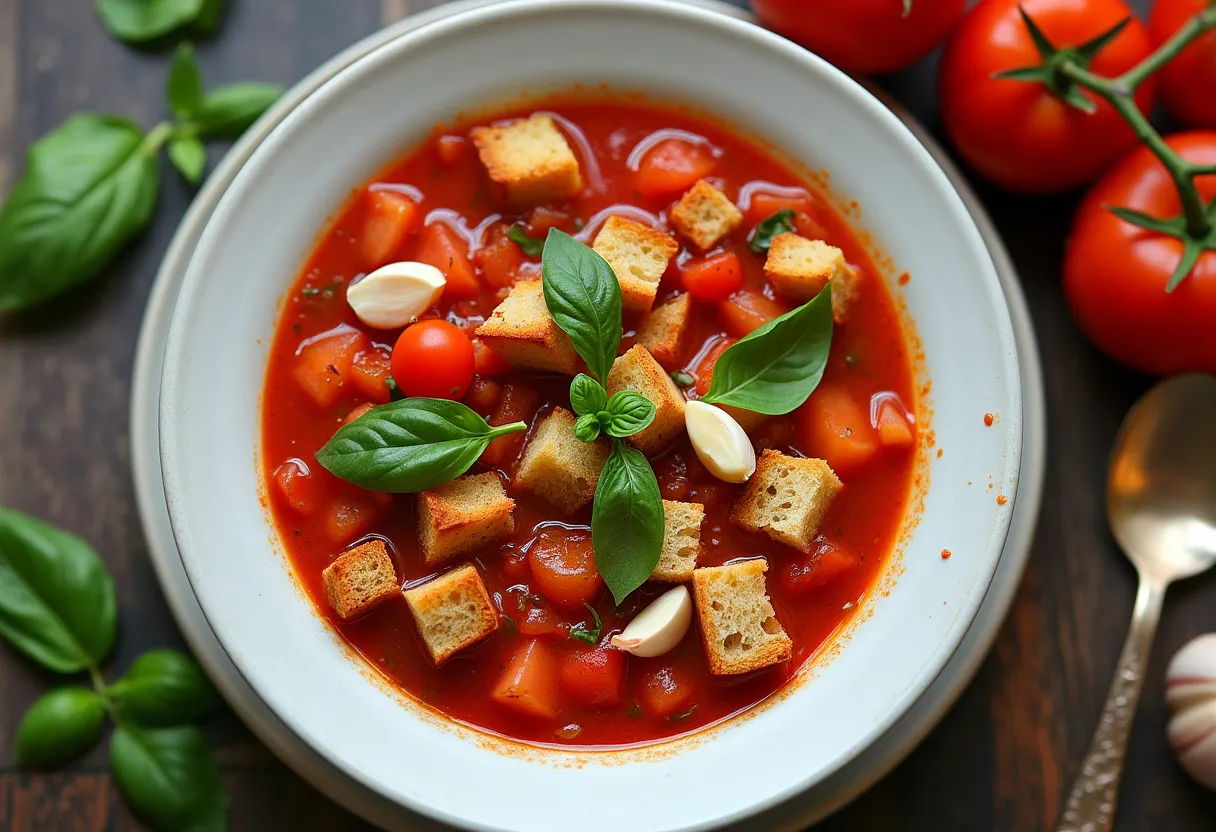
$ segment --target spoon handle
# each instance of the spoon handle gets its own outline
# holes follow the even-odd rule
[[[1142,687],[1144,672],[1161,613],[1165,594],[1165,585],[1141,577],[1131,624],[1099,723],[1066,803],[1056,832],[1106,832],[1111,829],[1129,733]]]

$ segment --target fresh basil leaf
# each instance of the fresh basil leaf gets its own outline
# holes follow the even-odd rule
[[[652,402],[639,393],[627,390],[621,390],[614,394],[608,402],[606,409],[610,417],[603,431],[614,438],[624,438],[642,431],[652,423],[656,414],[656,408]]]
[[[657,480],[647,458],[639,451],[617,440],[601,472],[594,497],[592,519],[592,541],[597,566],[617,605],[649,578],[659,560],[664,536],[664,512]]]
[[[548,232],[542,258],[542,284],[547,308],[559,327],[569,335],[576,350],[586,363],[595,378],[604,383],[616,357],[622,336],[620,287],[614,272],[604,259],[592,249],[554,227]]]
[[[113,583],[98,555],[80,538],[15,511],[0,509],[0,635],[37,663],[58,673],[74,673],[98,664],[109,652],[115,639],[116,605]]]
[[[335,475],[368,490],[401,493],[425,491],[460,476],[476,461],[492,439],[528,428],[525,423],[519,422],[491,428],[481,416],[462,404],[445,399],[407,398],[374,408],[348,425],[341,427],[315,457],[322,466]]]
[[[577,415],[595,414],[607,407],[608,400],[607,392],[601,384],[586,374],[580,373],[571,381],[569,396],[572,408]]]
[[[574,433],[576,438],[580,441],[589,443],[594,441],[599,437],[602,427],[597,413],[587,413],[577,418],[574,428]]]
[[[225,0],[203,0],[203,5],[198,15],[194,20],[191,27],[192,31],[201,35],[211,34],[217,30],[222,20],[226,5]]]
[[[201,104],[203,99],[202,81],[192,48],[188,43],[181,43],[176,50],[167,80],[166,95],[170,110],[177,118],[184,118],[193,114]]]
[[[570,637],[593,646],[598,645],[602,632],[602,622],[595,609],[584,600],[584,605],[590,613],[593,623],[590,627],[585,622],[580,622],[572,627],[570,631]]]
[[[137,658],[125,676],[109,688],[107,693],[123,717],[142,727],[160,727],[199,722],[217,709],[221,701],[218,694],[199,665],[192,657],[175,650],[162,649],[148,652]]]
[[[111,738],[110,761],[115,784],[130,808],[153,829],[159,832],[224,832],[229,801],[217,764],[200,730],[193,727],[149,729],[119,726]]]
[[[833,328],[830,283],[811,301],[765,324],[725,350],[715,363],[711,386],[701,401],[738,407],[768,415],[779,415],[791,412],[805,402],[821,380],[830,351]]]
[[[168,146],[168,156],[173,165],[190,184],[197,185],[202,181],[206,160],[206,148],[198,138],[191,136],[179,136],[170,140]]]
[[[75,115],[38,141],[29,150],[26,169],[0,212],[0,310],[29,307],[95,277],[118,251],[149,222],[156,199],[160,177],[155,154],[163,135],[145,137],[138,127],[126,119],[93,115]]]
[[[389,390],[390,402],[396,402],[404,399],[405,397],[395,379],[391,376],[386,376],[386,385]]]
[[[257,120],[283,93],[282,87],[274,84],[255,82],[242,82],[219,87],[206,94],[190,120],[201,138],[235,139]]]
[[[670,374],[674,383],[682,389],[691,387],[696,383],[696,379],[688,373],[683,371],[675,371]]]
[[[104,701],[96,692],[82,687],[61,687],[45,693],[30,706],[17,727],[14,745],[14,760],[17,765],[32,768],[49,768],[68,762],[88,751],[99,740],[106,716]]]
[[[510,227],[507,233],[508,239],[516,243],[525,255],[538,258],[542,256],[545,240],[528,236],[526,229],[522,224],[517,224]]]
[[[790,209],[780,209],[758,224],[749,242],[749,249],[755,253],[764,253],[769,250],[773,237],[783,233],[794,233],[793,220],[796,213]]]
[[[143,43],[163,37],[198,20],[204,12],[205,0],[95,0],[95,9],[106,29],[115,37],[128,43]]]

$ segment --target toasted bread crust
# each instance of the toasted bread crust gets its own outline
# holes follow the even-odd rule
[[[730,199],[707,181],[703,179],[698,181],[681,198],[670,212],[669,217],[672,224],[680,235],[692,243],[703,252],[709,250],[738,227],[743,219],[742,214]]]
[[[593,498],[600,473],[610,452],[610,445],[602,438],[590,443],[579,441],[574,434],[575,417],[570,411],[556,406],[537,425],[525,449],[514,478],[515,485],[541,497],[566,513],[571,513],[585,505]]]
[[[392,559],[383,540],[373,539],[339,555],[322,573],[327,598],[332,609],[342,620],[348,620],[367,613],[389,598],[394,597],[400,589]]]
[[[608,219],[595,238],[593,248],[609,264],[620,283],[623,308],[633,311],[648,311],[653,304],[660,281],[671,259],[679,250],[679,244],[668,234],[624,218],[613,216]]]
[[[700,543],[700,530],[705,514],[704,506],[699,503],[694,503],[663,500],[665,524],[663,545],[659,561],[649,580],[662,582],[681,583],[691,580],[698,559]]]
[[[610,396],[622,390],[629,390],[640,393],[655,405],[656,412],[653,422],[643,430],[626,439],[645,454],[655,454],[685,431],[684,418],[685,398],[670,376],[654,358],[645,347],[639,344],[634,346],[616,359],[608,377],[607,390]]]
[[[832,285],[833,320],[838,324],[846,321],[848,308],[857,291],[857,275],[847,262],[842,250],[821,240],[811,240],[792,233],[776,235],[772,240],[764,268],[766,275],[778,293],[793,300],[804,302],[816,297],[830,281]]]
[[[471,564],[465,564],[404,592],[404,596],[410,609],[425,647],[433,662],[439,666],[457,652],[473,645],[495,632],[499,626],[499,616],[479,574]]]
[[[516,368],[576,375],[583,365],[569,338],[552,319],[545,304],[541,280],[517,282],[484,323],[475,331],[475,335]]]
[[[691,295],[685,292],[654,308],[640,325],[637,332],[637,342],[645,347],[661,366],[669,370],[678,369],[681,356],[681,347],[690,319],[692,304]]]
[[[506,125],[473,128],[470,136],[490,179],[498,187],[504,200],[516,207],[525,207],[551,201],[561,201],[577,195],[583,188],[578,162],[569,145],[552,118],[546,115],[537,114]]]
[[[711,672],[716,675],[735,675],[750,672],[788,660],[792,657],[792,641],[777,619],[766,590],[764,574],[769,566],[764,558],[755,558],[718,567],[698,568],[693,573],[694,602],[698,617],[702,639]]]
[[[506,493],[498,474],[487,472],[481,474],[465,476],[418,495],[419,529],[423,561],[429,565],[440,564],[462,554],[474,551],[511,534],[515,528],[514,513],[515,503]]]
[[[733,507],[730,516],[731,521],[750,531],[763,531],[775,540],[805,552],[809,551],[814,538],[843,485],[829,465],[821,459],[791,457],[767,448],[760,454],[755,472]]]

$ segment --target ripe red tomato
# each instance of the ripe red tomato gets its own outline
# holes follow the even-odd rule
[[[888,73],[907,67],[926,55],[950,33],[963,11],[965,0],[912,0],[910,11],[905,15],[903,0],[752,0],[752,6],[763,23],[777,32],[801,44],[840,68],[852,72],[875,74]]]
[[[434,319],[420,322],[407,327],[399,337],[392,351],[391,364],[393,379],[406,396],[461,399],[472,381],[475,362],[473,344],[461,329],[446,321]]]
[[[726,300],[733,293],[743,287],[743,272],[738,256],[733,252],[722,252],[705,258],[692,260],[680,267],[680,274],[683,284],[694,300],[704,302],[716,302]]]
[[[573,611],[581,610],[583,604],[594,602],[604,583],[595,563],[594,553],[589,532],[552,525],[543,529],[529,548],[528,561],[534,585],[541,594],[558,608]]]
[[[1089,191],[1077,212],[1067,245],[1064,267],[1064,287],[1074,314],[1084,333],[1103,351],[1122,363],[1155,374],[1216,370],[1216,250],[1203,253],[1190,275],[1170,294],[1164,289],[1181,256],[1182,243],[1176,239],[1136,227],[1114,216],[1105,206],[1121,206],[1166,219],[1180,214],[1179,198],[1168,173],[1147,148],[1139,148],[1117,165]],[[1170,136],[1166,142],[1186,159],[1202,164],[1216,164],[1216,131],[1197,131]],[[1216,193],[1216,174],[1196,180],[1202,198],[1210,201]]]
[[[1152,51],[1147,33],[1123,0],[982,0],[967,16],[947,46],[941,63],[939,89],[941,112],[947,132],[963,159],[988,179],[1010,189],[1032,193],[1047,193],[1073,188],[1094,178],[1137,142],[1133,132],[1109,104],[1087,93],[1097,104],[1091,115],[1063,101],[1042,83],[992,78],[994,73],[1040,65],[1043,61],[1019,12],[1020,5],[1056,48],[1079,46],[1104,33],[1128,17],[1133,18],[1126,28],[1094,58],[1089,68],[1096,74],[1115,77],[1135,65]],[[1142,112],[1152,109],[1156,85],[1152,78],[1140,87],[1136,101]]]
[[[1208,31],[1162,68],[1159,73],[1162,99],[1166,108],[1173,117],[1190,126],[1216,128],[1216,31]],[[1192,17],[1203,10],[1208,4],[1207,0],[1156,0],[1150,14],[1148,26],[1150,36],[1154,45],[1160,45],[1178,30]]]

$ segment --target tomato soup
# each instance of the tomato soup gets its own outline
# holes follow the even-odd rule
[[[557,99],[536,107],[435,131],[427,141],[387,166],[343,205],[291,285],[273,342],[263,396],[262,457],[270,511],[295,573],[312,603],[347,643],[392,686],[454,720],[515,740],[584,748],[657,742],[714,724],[770,697],[792,678],[865,603],[900,533],[913,482],[915,393],[907,343],[893,299],[858,237],[841,214],[797,171],[718,123],[678,110],[630,101]],[[566,513],[513,479],[539,422],[556,408],[570,408],[570,376],[521,368],[475,333],[519,281],[540,279],[539,242],[551,227],[591,244],[609,216],[619,216],[671,235],[677,247],[658,283],[655,308],[688,292],[692,311],[664,367],[690,401],[707,394],[716,359],[734,342],[799,305],[775,290],[765,272],[766,254],[750,245],[766,221],[841,251],[854,281],[847,310],[835,326],[823,379],[806,403],[786,415],[739,419],[756,450],[826,460],[844,484],[812,537],[796,548],[731,521],[732,509],[746,486],[714,477],[682,433],[649,455],[663,499],[704,506],[696,564],[699,569],[759,558],[766,561],[765,587],[777,620],[793,644],[787,659],[747,674],[712,674],[698,614],[673,650],[645,658],[612,648],[608,641],[672,584],[647,582],[617,605],[598,577],[590,539],[591,504]],[[513,503],[513,531],[436,567],[421,558],[419,496],[365,490],[324,470],[315,456],[343,424],[390,399],[389,375],[434,376],[443,390],[447,372],[461,374],[465,348],[401,359],[392,352],[404,328],[376,329],[361,320],[345,297],[353,281],[397,260],[430,262],[447,278],[442,295],[420,318],[447,321],[472,342],[472,376],[459,399],[493,425],[522,420],[531,429],[495,440],[467,473],[496,472]],[[385,542],[399,586],[414,588],[458,565],[473,565],[493,606],[494,631],[436,666],[400,591],[362,615],[343,619],[332,609],[322,572],[347,550],[370,539]],[[477,125],[511,123],[539,112],[549,115],[578,161],[582,184],[574,195],[522,205],[503,197],[469,133]],[[742,221],[706,252],[673,230],[672,207],[700,179],[738,206]],[[501,695],[506,673],[524,673],[542,707],[521,708]],[[634,344],[647,312],[625,311],[622,353]]]

